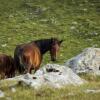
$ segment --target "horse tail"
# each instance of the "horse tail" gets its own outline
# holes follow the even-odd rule
[[[25,59],[24,61],[25,58],[23,54],[19,55],[19,60],[21,71],[24,71],[25,69],[25,62],[24,64]]]
[[[23,72],[25,69],[25,67],[23,63],[23,54],[22,50],[19,49],[21,48],[16,47],[14,54],[14,62],[16,69],[20,72],[18,73],[23,73]]]

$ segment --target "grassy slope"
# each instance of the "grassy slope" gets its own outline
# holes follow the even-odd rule
[[[5,98],[0,98],[0,100],[7,100],[7,98],[12,98],[14,100],[29,100],[27,99],[32,100],[67,100],[65,99],[70,100],[99,100],[100,96],[100,93],[86,93],[84,92],[88,89],[92,90],[91,89],[97,90],[100,89],[100,82],[96,82],[99,81],[100,81],[100,77],[96,78],[92,77],[92,82],[91,80],[89,80],[90,82],[86,84],[79,86],[67,86],[64,88],[60,89],[56,89],[48,87],[44,87],[38,90],[35,90],[27,86],[23,86],[23,87],[18,85],[15,89],[16,89],[16,92],[14,93],[10,90],[12,89],[8,87],[8,83],[10,85],[14,83],[11,82],[6,82],[8,81],[4,82],[6,81],[1,82],[1,84],[0,89],[5,92]],[[95,81],[93,81],[94,78]]]
[[[99,38],[100,40],[100,19],[99,14],[100,16],[99,9],[99,3],[93,2],[86,0],[83,2],[84,0],[48,0],[50,1],[44,0],[0,0],[0,48],[0,52],[1,52],[13,55],[13,53],[14,49],[17,44],[43,38],[56,37],[60,38],[65,40],[62,46],[60,54],[58,61],[58,63],[62,63],[67,59],[77,54],[83,50],[84,48],[93,46],[100,47]],[[45,63],[49,62],[49,60],[48,56],[46,56],[44,62]],[[6,43],[7,45],[6,47],[2,47],[1,45],[5,45]],[[97,33],[97,35],[94,34]]]
[[[63,39],[65,40],[63,44],[62,45],[60,55],[59,55],[57,63],[62,63],[73,56],[74,56],[81,52],[84,48],[93,46],[98,47],[100,47],[100,3],[95,2],[99,0],[0,0],[0,51],[1,53],[5,53],[13,55],[13,53],[14,49],[17,44],[22,43],[28,42],[32,40],[41,39],[41,38],[58,37],[59,39]],[[35,95],[34,97],[33,94],[36,93],[32,90],[23,88],[19,87],[18,90],[24,89],[23,90],[23,92],[19,92],[19,91],[13,95],[13,99],[17,100],[18,97],[22,100],[23,96],[27,99],[30,98],[33,100],[32,98],[39,98],[43,97],[41,95],[42,95],[51,100],[52,95],[56,96],[55,97],[55,100],[57,99],[62,100],[60,99],[65,100],[67,92],[62,97],[59,95],[65,93],[68,89],[55,91],[55,90],[48,89],[47,92],[43,90],[44,94],[40,91],[40,96]],[[76,100],[80,99],[82,95],[83,98],[87,98],[87,100],[89,100],[89,99],[91,95],[92,100],[95,98],[95,100],[99,100],[97,99],[100,98],[99,94],[90,95],[92,94],[87,95],[83,93],[81,93],[81,89],[85,87],[84,86],[80,88],[69,89],[75,91],[79,90],[78,95],[74,96],[68,96],[67,99],[70,98],[68,99],[74,100],[76,97]],[[43,64],[50,62],[50,57],[46,54],[43,61]],[[90,87],[99,87],[100,83],[98,82],[96,83],[90,83]],[[12,96],[11,95],[11,93],[7,90],[8,95]],[[27,89],[29,90],[28,92]],[[53,92],[54,94],[51,93]]]

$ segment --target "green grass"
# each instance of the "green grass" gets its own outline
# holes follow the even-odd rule
[[[62,0],[64,1],[58,0],[48,0],[50,1],[44,0],[0,0],[0,45],[0,51],[1,53],[5,53],[13,55],[14,48],[15,48],[17,44],[25,43],[34,40],[43,38],[58,37],[59,39],[63,39],[65,40],[62,45],[60,54],[58,58],[58,62],[56,63],[62,63],[66,60],[72,57],[81,52],[84,48],[93,46],[100,47],[100,41],[99,43],[100,35],[100,19],[99,14],[100,16],[99,9],[99,5],[97,2],[80,0],[72,0],[74,1],[68,0]],[[45,56],[44,59],[43,63],[47,63],[50,60],[48,56]],[[8,45],[6,47],[2,47],[3,43]]]
[[[13,83],[11,81],[7,82],[8,81],[3,81],[5,82],[1,82],[5,84],[1,85],[1,88],[0,89],[5,92],[5,97],[0,99],[1,100],[6,100],[8,97],[14,100],[19,100],[17,99],[22,100],[22,99],[25,100],[29,100],[27,99],[34,100],[42,100],[40,99],[45,100],[67,100],[65,99],[70,100],[85,100],[83,99],[92,100],[99,100],[100,96],[100,93],[86,93],[84,92],[88,89],[92,90],[93,89],[97,90],[100,89],[100,82],[90,82],[83,85],[77,86],[72,86],[68,85],[65,87],[61,89],[52,88],[48,87],[42,87],[42,88],[38,90],[34,90],[34,89],[27,86],[22,86],[18,85],[15,87],[16,91],[15,93],[12,92],[10,87],[7,86],[12,85],[9,83]],[[8,84],[10,85],[7,85]]]
[[[60,53],[58,57],[58,59],[56,63],[61,64],[62,64],[68,59],[78,54],[85,48],[94,46],[95,47],[99,47],[100,49],[100,2],[97,0],[0,0],[0,53],[4,53],[9,54],[13,56],[13,53],[15,48],[17,44],[25,43],[34,40],[44,38],[56,37],[60,39],[64,39],[64,41],[61,47]],[[90,80],[90,84],[80,87],[67,87],[64,89],[59,90],[49,89],[43,89],[40,91],[34,91],[33,89],[20,87],[16,88],[19,90],[16,93],[12,94],[9,89],[4,89],[7,91],[7,95],[12,97],[14,100],[18,100],[18,99],[22,100],[24,97],[24,100],[29,100],[27,99],[33,100],[33,98],[37,100],[39,100],[43,97],[43,100],[57,100],[55,99],[62,100],[66,100],[66,98],[69,100],[81,100],[85,99],[90,100],[99,100],[100,96],[99,97],[100,93],[94,94],[86,94],[81,91],[83,88],[94,87],[100,87],[99,78],[95,79],[94,80],[94,76],[92,81],[91,76],[85,76],[85,80],[86,79]],[[43,65],[48,63],[52,63],[50,60],[49,53],[47,53],[44,57],[42,64]],[[73,92],[74,90],[77,94],[74,96],[67,96],[69,92]],[[96,80],[95,82],[93,81]]]

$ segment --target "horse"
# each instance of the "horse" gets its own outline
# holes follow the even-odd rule
[[[34,69],[34,73],[38,70],[42,61],[43,57],[44,54],[48,51],[50,51],[51,59],[51,61],[56,61],[58,50],[59,52],[60,44],[61,44],[63,40],[59,40],[56,38],[51,38],[49,39],[44,39],[32,41],[28,43],[17,45],[14,52],[14,59],[15,65],[17,69],[20,74],[29,73],[31,74],[32,69]]]
[[[0,71],[1,79],[8,78],[10,78],[14,76],[15,74],[14,60],[12,57],[5,54],[0,54]]]

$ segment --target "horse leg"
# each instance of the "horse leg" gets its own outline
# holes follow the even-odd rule
[[[1,75],[0,79],[1,77],[1,79],[5,79],[6,77],[5,73],[2,72]]]
[[[32,69],[31,67],[29,73],[31,74],[32,73]]]
[[[35,67],[34,69],[34,73],[36,73],[36,72],[39,68],[40,67]]]
[[[12,72],[8,74],[8,78],[11,78],[15,76],[15,71],[13,74]]]
[[[34,69],[34,73],[36,73],[37,69]]]
[[[31,66],[28,66],[27,70],[28,71],[26,72],[31,74],[31,69],[32,71]]]

